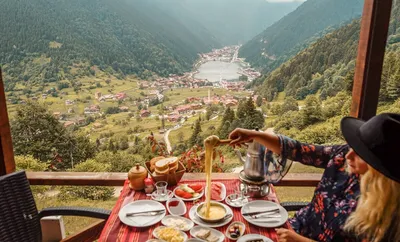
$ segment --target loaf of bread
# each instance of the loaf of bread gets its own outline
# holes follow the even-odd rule
[[[177,157],[171,157],[169,158],[164,158],[159,160],[155,162],[155,173],[158,175],[162,175],[174,173],[177,171],[179,166]]]

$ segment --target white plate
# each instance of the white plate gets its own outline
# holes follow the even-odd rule
[[[272,242],[274,241],[264,236],[256,234],[248,234],[246,235],[245,235],[241,237],[236,241],[239,242],[245,242],[252,239],[254,240],[255,239],[263,239],[263,242]]]
[[[149,240],[145,241],[147,242],[166,242],[166,241],[158,239],[151,239]]]
[[[196,226],[194,227],[190,230],[190,234],[191,236],[196,238],[195,233],[201,229],[203,229],[210,230],[212,235],[216,236],[219,239],[218,242],[222,242],[226,239],[225,238],[224,234],[217,230],[211,228],[200,226]]]
[[[184,201],[192,201],[196,200],[200,198],[204,195],[204,189],[205,191],[204,187],[203,189],[199,196],[188,199],[181,197],[177,195],[176,195],[175,191],[179,188],[181,187],[179,186],[177,186],[174,190],[173,192],[176,197],[179,198]],[[183,185],[182,183],[181,185]]]
[[[181,228],[177,227],[176,228],[182,231],[189,231],[192,227],[193,229],[194,224],[192,221],[186,218],[178,216],[170,215],[166,215],[161,221],[162,224],[166,226],[172,227],[176,227],[170,223],[170,221],[171,219],[178,220],[182,221],[185,225],[184,224],[185,228]]]
[[[228,196],[227,196],[225,200],[225,201],[229,206],[237,208],[241,208],[242,207],[249,202],[248,198],[246,197],[242,200],[239,201],[241,202],[232,202],[231,198],[234,197],[236,197],[236,194],[232,194]]]
[[[158,231],[161,229],[166,228],[166,226],[158,226],[158,227],[154,229],[153,234],[154,237],[158,239],[161,239],[158,236]],[[176,230],[183,236],[184,240],[182,241],[186,241],[188,239],[188,235],[187,237],[186,233],[183,232],[177,229]]]
[[[209,223],[205,222],[196,216],[196,212],[198,205],[196,205],[191,208],[189,212],[189,217],[195,224],[206,227],[214,228],[221,227],[227,224],[232,221],[233,217],[232,215],[230,218],[217,223]],[[224,204],[221,204],[226,208],[227,212],[226,215],[230,215],[229,214],[233,215],[233,213],[232,209],[228,206]]]
[[[179,198],[172,198],[167,201],[166,206],[169,213],[169,214],[178,216],[182,216],[182,215],[186,214],[187,210],[185,203]],[[173,201],[177,201],[179,202],[178,206],[174,207],[172,207],[168,204]]]
[[[165,208],[162,204],[156,201],[148,200],[140,200],[129,203],[119,210],[119,215],[121,222],[129,226],[138,227],[147,227],[155,224],[162,220],[166,213]],[[125,213],[132,212],[141,212],[157,210],[160,210],[164,208],[164,212],[158,215],[154,216],[131,216],[127,217]]]
[[[257,200],[248,203],[242,207],[241,212],[241,214],[245,213],[261,211],[271,208],[279,208],[279,213],[281,216],[281,218],[271,219],[273,218],[266,218],[254,219],[249,216],[243,216],[245,220],[246,220],[250,223],[260,227],[273,228],[278,227],[282,225],[286,222],[288,218],[288,214],[286,210],[281,206],[278,204],[269,201],[261,200]],[[269,220],[271,221],[266,221]]]
[[[167,195],[166,195],[162,197],[158,197],[157,195],[157,191],[155,191],[152,193],[151,194],[151,198],[156,201],[160,202],[164,202],[170,199],[174,196],[173,192],[171,190],[167,190]]]
[[[223,183],[217,182],[211,182],[214,183],[219,184],[221,187],[221,193],[220,195],[221,199],[217,200],[212,199],[213,201],[217,201],[220,202],[225,200],[226,194],[226,187]],[[207,191],[207,185],[205,188],[205,191]]]
[[[192,238],[190,239],[189,239],[185,242],[204,242],[204,240],[201,240],[196,238]]]

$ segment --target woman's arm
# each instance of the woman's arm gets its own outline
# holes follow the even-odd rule
[[[294,161],[300,162],[306,165],[310,165],[321,168],[326,168],[327,165],[333,154],[340,149],[348,146],[329,146],[313,145],[302,143],[284,136],[279,136],[275,134],[237,128],[230,134],[229,138],[232,139],[230,145],[235,146],[240,146],[240,144],[253,140],[255,140],[263,145],[276,154],[280,155],[282,160],[287,159]]]
[[[315,241],[298,234],[294,231],[282,228],[278,228],[280,229],[276,229],[276,230],[278,237],[278,242],[313,242]]]

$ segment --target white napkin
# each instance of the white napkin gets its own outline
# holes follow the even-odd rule
[[[129,219],[139,226],[143,226],[158,218],[160,215],[151,216],[147,216],[135,215],[136,216],[128,217],[128,219]],[[155,210],[157,209],[153,206],[147,205],[142,205],[140,206],[131,206],[126,209],[126,213],[135,212],[143,212]]]

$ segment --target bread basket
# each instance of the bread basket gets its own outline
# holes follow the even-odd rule
[[[165,181],[170,185],[172,186],[177,185],[182,178],[184,173],[185,173],[185,168],[183,164],[179,161],[178,162],[178,167],[177,171],[171,174],[159,175],[151,172],[150,165],[150,161],[146,162],[146,167],[145,167],[150,175],[154,181],[154,182]]]

